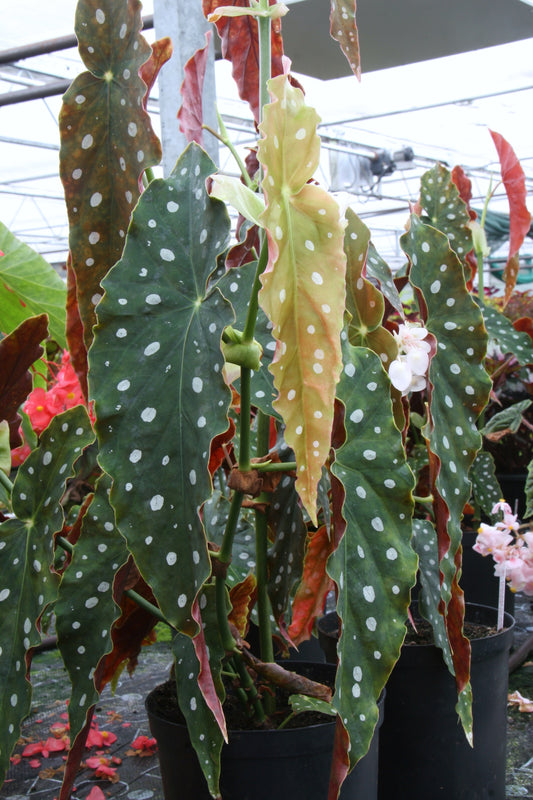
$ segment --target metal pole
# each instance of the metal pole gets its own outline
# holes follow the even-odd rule
[[[163,151],[163,165],[165,176],[171,172],[179,156],[188,143],[179,129],[177,113],[182,103],[180,88],[184,75],[184,66],[197,49],[205,46],[205,33],[210,27],[203,15],[200,0],[154,0],[154,13],[156,37],[170,36],[173,44],[173,56],[162,68],[158,78],[161,128]],[[217,130],[215,106],[214,37],[212,37],[209,59],[204,83],[203,98],[204,120],[212,129]],[[218,147],[216,139],[206,133],[205,138],[206,150],[216,162],[218,158]]]

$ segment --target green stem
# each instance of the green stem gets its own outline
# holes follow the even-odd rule
[[[260,641],[260,656],[262,661],[267,662],[274,661],[270,615],[270,602],[268,594],[268,529],[266,512],[255,510],[256,567],[257,587],[257,605]],[[267,454],[269,449],[269,432],[270,420],[269,416],[258,410],[257,443],[257,456],[261,457]],[[258,501],[268,501],[268,495],[264,493],[259,496]]]
[[[270,472],[287,471],[296,470],[297,466],[296,462],[265,462],[254,464],[254,469],[260,472]]]
[[[265,714],[263,706],[255,685],[253,680],[243,662],[242,657],[236,656],[233,661],[233,665],[239,676],[241,686],[244,690],[251,705],[258,722],[262,724],[265,720]]]
[[[203,123],[202,128],[218,139],[224,146],[228,148],[236,162],[243,179],[247,187],[255,190],[255,185],[253,181],[250,177],[244,163],[228,135],[222,118],[217,107],[216,111],[220,132],[218,133],[208,125],[204,124]]]
[[[159,608],[151,603],[132,589],[124,591],[124,595],[131,599],[138,605],[149,613],[168,626],[173,629],[173,627],[164,616]],[[61,536],[57,536],[55,542],[71,555],[74,551],[74,547],[68,540]]]
[[[0,483],[8,492],[11,495],[13,488],[13,484],[5,473],[0,468]]]
[[[248,308],[246,320],[243,332],[243,342],[252,342],[254,337],[256,323],[259,305],[258,296],[261,286],[261,275],[265,270],[268,263],[268,241],[265,235],[263,239],[255,276]]]
[[[238,462],[240,471],[245,472],[249,471],[251,467],[250,436],[251,402],[251,376],[252,370],[241,366],[240,395],[240,437],[239,458]]]

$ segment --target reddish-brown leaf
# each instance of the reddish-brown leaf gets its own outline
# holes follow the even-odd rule
[[[525,237],[531,225],[531,216],[526,205],[527,191],[525,181],[525,175],[518,159],[511,145],[499,133],[489,130],[497,150],[500,163],[502,179],[508,199],[510,211],[510,231],[509,258],[504,273],[505,286],[504,305],[508,302],[515,287],[519,264],[518,253]]]
[[[229,616],[230,621],[234,624],[243,639],[248,631],[249,617],[256,600],[257,592],[257,581],[255,575],[249,574],[245,580],[231,588],[230,593],[230,599],[232,606],[232,610]]]
[[[216,25],[221,41],[222,57],[232,63],[232,74],[237,85],[240,97],[250,104],[257,125],[260,120],[259,93],[259,49],[257,21],[252,17],[247,15],[233,18],[223,18],[217,21]],[[275,20],[272,25],[271,44],[271,73],[272,77],[283,74],[283,66],[282,61],[283,49],[280,20]],[[221,3],[217,0],[202,0],[204,16],[207,18]],[[249,7],[248,0],[229,0],[223,4],[239,7]],[[269,5],[276,5],[277,0],[269,0]]]
[[[330,29],[331,35],[339,44],[350,65],[350,67],[358,79],[360,79],[361,73],[358,32],[356,21],[356,0],[331,0]]]
[[[169,37],[165,37],[151,44],[152,54],[148,60],[140,67],[139,75],[148,88],[143,99],[143,108],[146,110],[149,95],[157,79],[159,73],[164,64],[171,58],[173,51],[172,41]]]
[[[330,777],[328,796],[328,800],[337,800],[342,784],[348,773],[350,763],[348,753],[350,745],[349,737],[347,732],[339,717],[337,717],[334,741],[334,745]]]
[[[12,424],[16,439],[19,424],[18,409],[32,390],[32,377],[29,369],[33,363],[41,357],[44,351],[40,343],[48,337],[48,318],[45,313],[36,317],[31,317],[24,321],[10,334],[0,341],[0,420],[6,420]],[[14,441],[12,434],[11,446],[17,446],[21,443]]]
[[[211,37],[211,30],[205,34],[206,43],[203,48],[199,48],[187,62],[184,68],[184,78],[180,90],[183,99],[183,103],[179,110],[177,115],[181,132],[186,136],[188,142],[194,141],[203,147],[203,87]]]
[[[325,571],[327,560],[334,548],[334,543],[325,525],[309,535],[305,557],[302,578],[293,602],[293,612],[292,621],[287,633],[296,646],[305,640],[310,638],[314,620],[323,612],[326,596],[334,584]]]
[[[210,455],[208,468],[212,477],[225,461],[228,469],[231,467],[231,463],[226,460],[231,455],[233,448],[231,444],[236,431],[235,421],[230,417],[227,431],[216,436],[211,443]]]
[[[533,320],[529,317],[521,317],[513,323],[514,328],[518,331],[527,333],[533,342]]]
[[[87,372],[88,374],[87,350],[84,342],[83,331],[83,327],[79,312],[77,297],[76,278],[72,265],[71,253],[69,253],[67,264],[67,290],[66,313],[66,337],[71,359],[71,363],[78,377],[83,394],[86,401],[88,400]]]

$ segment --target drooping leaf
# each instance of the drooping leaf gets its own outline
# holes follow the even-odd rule
[[[32,389],[32,378],[29,368],[40,358],[44,351],[41,344],[48,336],[48,321],[45,314],[35,317],[31,317],[24,321],[11,333],[0,340],[0,420],[10,421],[15,418],[19,407],[25,400]]]
[[[461,540],[461,525],[463,510],[470,497],[471,487],[467,475],[482,441],[475,422],[488,400],[491,382],[484,368],[487,340],[481,312],[466,288],[463,265],[455,250],[451,248],[447,236],[413,215],[409,232],[402,237],[401,245],[411,261],[410,281],[423,295],[426,313],[425,326],[436,338],[437,348],[429,367],[430,394],[428,422],[423,431],[429,446],[429,459],[439,555],[441,598],[440,612],[444,618],[452,653],[459,700],[458,708],[466,735],[471,736],[471,722],[469,672],[469,642],[463,634],[464,603],[457,581],[457,562]],[[425,197],[427,205],[437,209],[441,197],[449,197],[449,174],[439,171],[426,186],[434,195],[433,201]]]
[[[50,335],[61,347],[65,347],[65,312],[66,290],[64,283],[52,267],[37,253],[10,233],[8,229],[0,221],[0,250],[4,253],[0,258],[0,332],[6,334],[11,332],[24,320],[44,313],[48,315]]]
[[[481,450],[477,454],[471,468],[470,475],[472,483],[472,489],[475,502],[486,516],[490,516],[493,506],[502,499],[502,492],[495,473],[495,467],[494,460],[491,453]]]
[[[142,575],[150,576],[150,583],[162,611],[175,628],[192,632],[197,628],[191,616],[192,604],[210,570],[206,539],[198,511],[213,489],[206,461],[213,437],[227,430],[231,393],[222,376],[223,360],[220,345],[222,330],[233,321],[233,311],[217,289],[205,288],[228,239],[229,222],[224,205],[206,195],[205,180],[215,167],[207,155],[193,142],[185,151],[168,179],[152,181],[134,212],[123,257],[104,281],[105,295],[98,308],[98,324],[90,357],[90,392],[95,399],[101,463],[114,480],[111,498],[117,521]],[[132,443],[126,460],[115,443],[118,437]]]
[[[508,433],[516,433],[523,422],[523,414],[532,404],[533,400],[525,400],[513,404],[492,416],[488,422],[480,430],[481,434],[493,441],[497,440]]]
[[[228,618],[236,627],[240,635],[244,638],[248,629],[248,625],[251,609],[255,603],[257,592],[257,580],[254,574],[249,574],[244,581],[238,584],[231,589],[229,593],[232,609]]]
[[[231,62],[233,77],[237,85],[240,97],[250,105],[256,124],[260,122],[259,87],[259,45],[257,21],[249,16],[239,16],[235,17],[224,17],[215,22],[221,41],[222,57]],[[283,74],[283,66],[282,62],[283,50],[280,21],[276,20],[272,22],[271,35],[271,77]],[[221,5],[217,0],[202,0],[203,14],[207,18]],[[223,4],[241,8],[249,8],[249,0],[233,0],[233,2]],[[269,5],[276,5],[277,0],[269,0]]]
[[[285,438],[295,453],[298,470],[297,490],[312,520],[316,521],[317,485],[330,445],[335,389],[341,367],[340,341],[345,299],[345,256],[343,248],[343,231],[336,202],[321,187],[308,183],[318,164],[320,143],[316,131],[318,118],[314,110],[306,106],[301,91],[292,87],[286,76],[280,76],[268,82],[273,102],[265,107],[258,156],[265,169],[264,188],[267,206],[262,216],[269,242],[269,263],[262,277],[263,287],[259,296],[260,304],[272,323],[277,346],[271,369],[278,394],[274,406],[286,423]]]
[[[283,616],[294,588],[300,579],[304,555],[306,535],[306,528],[295,485],[295,478],[285,474],[272,494],[267,516],[268,527],[275,538],[268,552],[268,570],[269,574],[268,591],[273,615],[283,633],[285,628]]]
[[[205,34],[206,43],[204,47],[197,50],[184,66],[184,79],[180,89],[183,101],[177,115],[179,122],[180,130],[185,136],[188,142],[194,141],[203,146],[203,107],[202,103],[203,97],[203,87],[211,37],[211,30]]]
[[[310,638],[314,622],[319,615],[323,613],[325,601],[328,592],[332,587],[332,582],[326,571],[327,560],[334,547],[334,540],[329,534],[326,526],[321,526],[316,532],[312,532],[308,537],[303,567],[302,579],[292,603],[292,620],[288,630],[289,639],[297,646],[302,642]]]
[[[356,22],[356,0],[331,0],[330,29],[331,36],[338,42],[355,76],[360,80],[361,72],[358,32]]]
[[[100,686],[95,686],[95,675],[100,661],[112,647],[111,632],[113,621],[120,616],[120,610],[113,600],[113,581],[118,568],[129,558],[125,542],[115,526],[113,510],[109,504],[110,478],[104,474],[98,482],[94,497],[82,521],[81,533],[76,543],[70,564],[63,574],[55,607],[58,647],[67,669],[72,686],[69,708],[69,725],[71,742],[75,745],[68,758],[72,780],[80,763],[93,708],[99,697]],[[69,796],[71,787],[66,776],[62,789],[64,796]],[[76,747],[76,738],[80,738],[81,747]]]
[[[504,272],[505,287],[504,304],[509,301],[516,283],[519,265],[518,253],[531,224],[531,217],[526,204],[527,192],[524,172],[518,159],[513,149],[507,140],[500,133],[490,130],[491,136],[495,145],[500,163],[502,179],[508,199],[510,211],[509,217],[510,228],[509,256]]]
[[[172,648],[176,661],[176,681],[179,706],[187,722],[188,732],[212,796],[219,799],[220,756],[224,735],[200,687],[201,671],[215,670],[215,659],[221,655],[209,642],[210,663],[206,662],[207,652],[203,630],[200,628],[196,644],[185,634],[177,634],[172,643]],[[214,614],[213,597],[206,601],[202,614]],[[206,627],[206,632],[218,634],[218,628],[213,618]],[[200,659],[198,654],[201,648]]]
[[[349,759],[352,767],[367,750],[378,718],[377,699],[399,655],[404,635],[411,587],[415,584],[417,560],[410,546],[414,480],[405,458],[401,435],[394,422],[391,403],[387,401],[390,383],[378,356],[365,348],[355,348],[344,342],[344,366],[337,394],[345,409],[346,440],[336,451],[333,473],[341,487],[342,514],[346,523],[343,537],[328,562],[328,572],[338,586],[337,611],[343,625],[337,649],[340,663],[333,703],[350,737]]]
[[[78,304],[87,348],[92,340],[92,328],[95,321],[94,307],[102,295],[100,281],[121,255],[131,212],[139,195],[139,179],[145,169],[160,162],[161,149],[142,104],[147,88],[138,72],[152,51],[140,32],[142,25],[139,0],[119,4],[111,0],[89,0],[78,5],[75,26],[81,56],[88,70],[77,77],[65,95],[60,116],[61,149],[60,154],[60,173],[65,192],[70,228],[69,242],[76,279]]]
[[[231,205],[253,224],[260,225],[259,219],[264,209],[264,204],[260,195],[254,192],[242,183],[239,178],[217,174],[213,179],[211,191],[211,195]]]
[[[30,710],[31,687],[26,678],[26,653],[40,642],[36,622],[47,605],[55,601],[57,594],[58,577],[49,569],[54,559],[54,532],[61,530],[63,525],[63,512],[59,502],[75,460],[94,437],[86,410],[81,405],[55,417],[41,436],[40,446],[30,454],[18,471],[12,494],[12,508],[16,518],[8,519],[0,525],[0,556],[5,569],[0,594],[0,738],[0,778],[5,774],[12,749],[20,734],[20,724]]]

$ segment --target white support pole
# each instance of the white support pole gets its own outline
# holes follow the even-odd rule
[[[184,75],[184,65],[197,49],[205,46],[205,33],[210,27],[203,15],[201,0],[154,0],[154,23],[156,38],[170,37],[173,45],[173,57],[162,67],[159,77],[161,136],[163,148],[163,166],[165,177],[171,172],[179,156],[186,146],[187,141],[179,129],[177,113],[182,103],[180,88]],[[203,93],[203,102],[204,122],[214,129],[218,130],[215,108],[216,92],[214,62],[214,35],[211,40],[210,53],[206,70]],[[214,137],[204,131],[204,147],[216,163],[218,158],[218,143]]]

